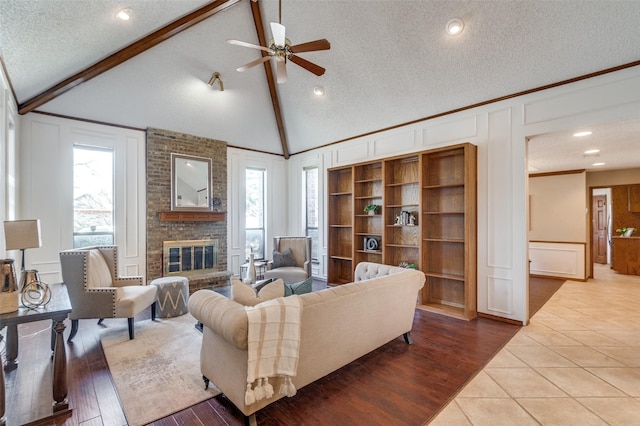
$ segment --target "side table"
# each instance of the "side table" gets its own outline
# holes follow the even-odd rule
[[[18,342],[17,326],[20,324],[48,319],[52,320],[51,347],[53,354],[53,395],[52,415],[45,419],[57,417],[71,412],[67,398],[67,387],[66,354],[63,333],[66,327],[64,321],[72,309],[67,290],[64,284],[50,284],[51,300],[47,305],[34,309],[20,307],[17,311],[0,315],[0,330],[7,326],[6,359],[5,367],[0,369],[0,425],[6,425],[5,386],[4,369],[8,371],[17,368]]]
[[[254,264],[256,268],[256,279],[259,280],[264,279],[264,273],[268,264],[268,260],[262,260],[258,261],[255,261]],[[249,264],[248,262],[240,265],[240,277],[241,281],[245,277]]]

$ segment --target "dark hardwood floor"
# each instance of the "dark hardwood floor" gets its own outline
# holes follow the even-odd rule
[[[563,284],[566,280],[554,278],[530,277],[529,298],[529,305],[530,317],[532,317]]]
[[[400,337],[331,374],[299,390],[295,397],[281,399],[257,413],[258,425],[421,425],[429,421],[493,356],[518,330],[518,326],[483,318],[464,321],[417,310],[412,331],[413,345],[407,345]],[[73,343],[67,344],[69,399],[74,415],[49,424],[90,426],[97,425],[114,426],[127,425],[101,346],[99,335],[100,327],[95,320],[81,320],[78,333]],[[225,397],[221,395],[152,423],[153,426],[200,425],[243,425],[243,416]],[[48,322],[39,322],[20,327],[20,371],[27,377],[30,370],[43,360],[49,345]],[[7,404],[14,398],[31,398],[44,383],[36,378],[31,380],[32,384],[24,384],[14,372],[7,372]],[[537,292],[536,301],[540,306],[557,290],[556,286],[544,285],[532,286],[531,291]],[[29,413],[16,413],[8,406],[8,425],[19,424],[11,418],[28,419]],[[107,327],[125,320],[111,319],[104,322]],[[136,319],[149,319],[149,312],[145,312]]]

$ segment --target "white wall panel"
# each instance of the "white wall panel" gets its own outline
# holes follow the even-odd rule
[[[350,144],[340,144],[340,149],[335,149],[334,154],[335,159],[334,166],[344,165],[364,161],[370,158],[369,146],[368,142],[358,139],[357,142]]]
[[[439,124],[426,126],[423,130],[423,143],[424,147],[429,147],[434,145],[448,142],[455,143],[472,139],[476,137],[478,133],[477,118],[475,114],[455,120]]]
[[[529,242],[530,274],[579,280],[583,280],[586,278],[585,257],[585,249],[586,245],[583,243],[560,243],[538,242]]]
[[[525,118],[525,124],[531,124],[584,114],[637,101],[640,90],[640,76],[634,76],[615,82],[607,82],[584,88],[585,82],[576,85],[576,89],[568,92],[524,104]]]
[[[35,249],[27,249],[25,256],[27,269],[35,269],[39,271],[43,280],[49,279],[53,282],[60,282],[58,260],[60,251],[59,240],[62,228],[67,229],[72,224],[73,216],[67,219],[61,216],[60,204],[62,192],[66,191],[65,184],[65,173],[58,173],[59,167],[66,167],[72,161],[64,161],[63,156],[70,151],[61,143],[61,138],[64,131],[60,124],[38,121],[34,121],[30,123],[28,135],[30,134],[32,143],[28,145],[28,151],[23,151],[23,157],[28,163],[23,162],[23,173],[22,201],[29,201],[23,205],[21,219],[40,219],[42,247]]]
[[[512,317],[515,313],[513,304],[514,298],[513,290],[514,284],[511,279],[502,278],[494,276],[487,276],[487,289],[486,296],[487,294],[486,305],[488,310],[494,315],[502,314],[507,317]]]
[[[373,157],[384,157],[393,155],[399,151],[412,150],[416,147],[416,130],[406,128],[401,131],[396,131],[392,134],[375,138],[373,142]],[[366,157],[363,161],[367,161]]]
[[[138,257],[140,250],[134,235],[138,235],[139,228],[138,217],[144,215],[144,212],[140,212],[136,200],[140,198],[144,198],[144,195],[140,196],[137,185],[130,188],[126,188],[124,209],[125,211],[125,227],[126,250],[123,254],[125,258],[134,257]],[[124,166],[125,181],[137,178],[137,172],[135,165],[139,160],[139,154],[137,148],[137,140],[130,138],[126,138]]]
[[[145,149],[146,138],[144,134],[138,133],[124,138],[124,148],[125,158],[122,162],[124,168],[125,182],[138,182],[138,185],[125,184],[124,190],[125,206],[124,204],[125,216],[124,238],[126,242],[124,248],[123,261],[124,261],[122,273],[131,276],[144,276],[147,269],[139,269],[146,264],[139,259],[146,258],[146,203],[138,201],[146,199],[146,173],[138,167],[138,164],[146,164]],[[145,234],[145,238],[138,237]]]
[[[244,215],[245,207],[240,205],[240,199],[244,199],[244,173],[241,180],[241,151],[231,148],[227,148],[227,198],[227,231],[228,269],[233,272],[239,274],[240,270],[240,265],[244,263],[245,253],[244,254],[245,245],[244,236],[245,220]]]
[[[512,201],[511,196],[513,192],[512,185],[512,163],[511,116],[510,109],[489,113],[488,155],[486,168],[487,190],[487,206],[488,232],[487,248],[488,257],[487,261],[489,267],[511,268],[513,263],[512,254],[512,244],[513,236],[511,231],[513,223]]]

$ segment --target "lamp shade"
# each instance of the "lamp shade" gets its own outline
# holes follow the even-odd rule
[[[4,226],[6,246],[6,250],[11,250],[33,248],[37,248],[42,246],[40,234],[40,220],[34,220],[4,221]]]

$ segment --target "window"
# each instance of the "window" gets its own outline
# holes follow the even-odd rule
[[[246,244],[245,249],[247,259],[252,251],[256,259],[265,259],[265,228],[264,224],[265,204],[265,193],[266,171],[262,169],[246,168],[246,207],[245,220]]]
[[[111,245],[115,244],[114,231],[114,208],[113,204],[114,184],[113,174],[114,165],[113,150],[89,147],[74,146],[74,219],[73,238],[74,248],[96,245]]]
[[[311,237],[312,241],[311,257],[312,261],[317,262],[318,258],[319,237],[318,222],[318,167],[310,167],[303,170],[304,193],[305,206],[304,210],[305,214],[305,235]]]

